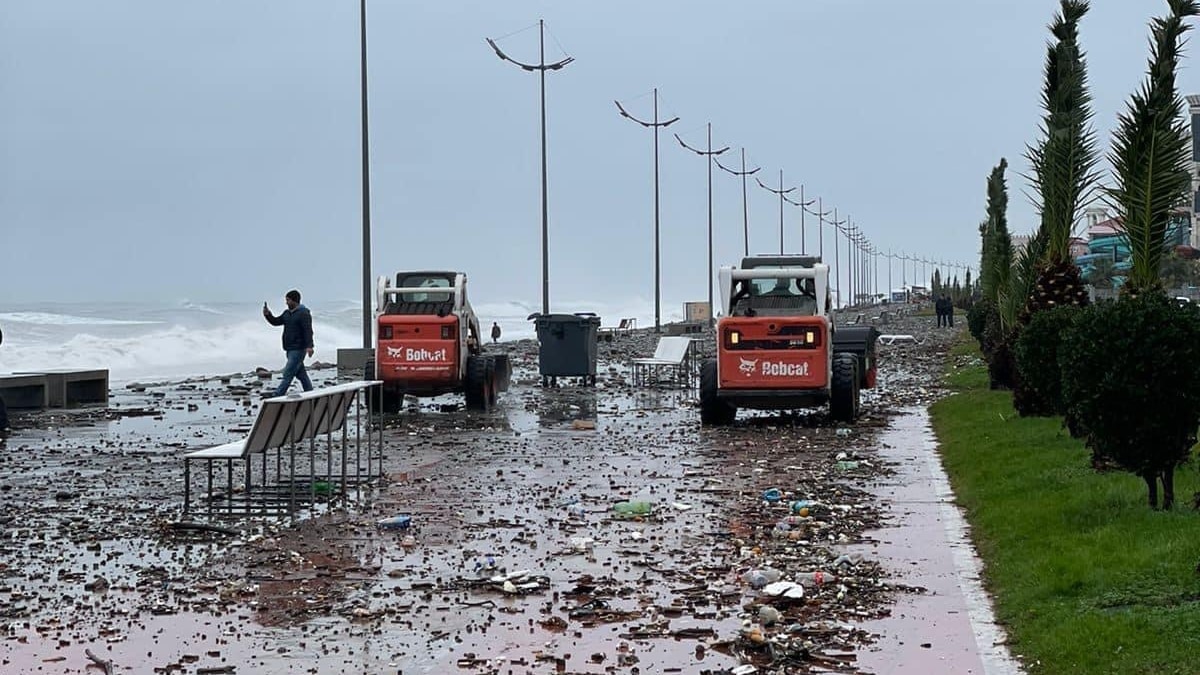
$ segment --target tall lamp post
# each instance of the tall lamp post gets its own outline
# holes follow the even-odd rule
[[[744,146],[741,150],[741,171],[736,171],[724,166],[719,160],[715,160],[718,167],[730,174],[741,177],[743,202],[743,224],[744,246],[744,255],[749,256],[748,239],[748,211],[747,188],[747,176],[755,174],[762,168],[758,166],[751,170],[746,170],[745,151]]]
[[[819,226],[818,230],[819,238],[819,248],[818,257],[823,258],[823,234],[824,218],[831,214],[833,210],[827,211],[823,210],[820,196],[815,200],[819,206],[816,212],[804,208],[804,211],[811,215],[816,215],[819,219]],[[803,218],[802,220],[802,238],[803,236]],[[809,200],[810,205],[813,200]],[[803,251],[803,243],[802,245],[802,253]]]
[[[539,62],[535,64],[527,64],[511,58],[501,50],[495,40],[489,38],[485,39],[501,60],[508,61],[528,72],[539,71],[540,79],[541,143],[541,185],[542,207],[542,314],[550,314],[549,295],[548,247],[548,216],[546,114],[545,87],[545,75],[548,70],[560,70],[575,59],[569,56],[557,62],[548,64],[545,61],[544,36],[544,21],[539,18]]]
[[[834,278],[836,293],[840,301],[844,303],[844,297],[841,292],[840,275],[841,270],[838,249],[837,234],[842,224],[848,223],[848,218],[839,220],[836,206],[833,210],[834,214],[831,224],[834,229],[834,238],[833,245],[835,256]]]
[[[703,151],[690,146],[676,133],[675,137],[682,147],[706,158],[707,170],[708,208],[708,292],[709,320],[710,326],[714,320],[713,303],[713,235],[712,202],[712,169],[714,158],[728,150],[728,145],[715,151],[712,149],[711,136],[711,123],[707,123],[707,150]]]
[[[360,86],[361,112],[361,148],[362,170],[361,176],[362,200],[361,208],[362,220],[362,308],[363,313],[362,334],[362,347],[366,349],[372,347],[371,274],[370,183],[369,172],[367,61],[366,0],[360,0],[360,68],[361,82]]]
[[[782,256],[784,252],[784,203],[785,195],[795,190],[795,187],[783,189],[783,170],[781,169],[779,173],[780,181],[780,186],[778,190],[769,187],[756,177],[756,181],[760,187],[779,196],[780,200],[779,206],[780,210],[779,239],[779,252]]]
[[[654,108],[654,116],[652,121],[641,120],[628,113],[621,105],[619,101],[614,101],[621,115],[647,128],[653,128],[654,148],[654,177],[655,199],[654,225],[655,253],[655,333],[661,333],[661,288],[660,253],[659,196],[659,129],[664,128],[679,120],[678,116],[668,120],[660,122],[658,118],[658,107],[657,88],[653,89]]]

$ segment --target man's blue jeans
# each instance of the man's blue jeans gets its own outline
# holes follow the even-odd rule
[[[283,380],[275,391],[274,396],[281,396],[286,394],[294,378],[298,379],[304,391],[311,391],[313,387],[305,369],[304,362],[306,350],[287,350],[287,362],[282,373]]]

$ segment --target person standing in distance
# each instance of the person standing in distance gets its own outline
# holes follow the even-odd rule
[[[282,345],[288,359],[282,373],[282,381],[273,394],[278,397],[286,394],[294,378],[298,379],[304,391],[311,391],[313,387],[307,373],[303,362],[306,353],[309,358],[314,354],[313,343],[312,319],[309,309],[300,303],[301,297],[299,290],[294,289],[287,292],[285,299],[287,309],[277,317],[272,314],[265,301],[263,307],[263,316],[271,325],[284,327],[282,338]]]
[[[494,344],[498,342],[498,340],[501,336],[501,328],[498,324],[498,322],[494,322],[491,331],[491,337]]]

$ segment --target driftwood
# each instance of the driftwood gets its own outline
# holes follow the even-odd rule
[[[185,521],[179,521],[169,523],[170,528],[174,530],[201,531],[205,531],[212,532],[234,536],[241,534],[237,530],[230,528],[204,523]]]
[[[103,669],[106,675],[113,675],[113,666],[111,660],[105,660],[98,657],[91,652],[90,648],[85,648],[85,653],[88,658]]]

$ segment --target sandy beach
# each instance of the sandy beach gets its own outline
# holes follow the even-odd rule
[[[322,507],[300,519],[226,521],[238,534],[173,531],[183,500],[182,453],[236,439],[254,421],[267,380],[251,372],[182,381],[137,383],[113,390],[110,407],[14,416],[14,433],[0,447],[0,525],[6,544],[0,555],[0,671],[20,673],[100,673],[95,661],[111,661],[113,673],[736,673],[881,672],[860,662],[859,654],[890,638],[892,608],[928,590],[898,572],[874,533],[898,525],[895,508],[879,488],[905,468],[879,446],[881,436],[943,394],[937,384],[955,330],[935,329],[933,317],[907,317],[881,329],[918,336],[920,343],[880,346],[880,386],[864,395],[864,414],[854,425],[833,425],[822,410],[798,415],[744,412],[730,429],[701,428],[693,390],[636,388],[629,385],[628,360],[653,353],[654,336],[644,330],[601,343],[599,386],[538,387],[536,342],[501,344],[514,361],[513,386],[493,413],[467,412],[455,397],[427,399],[384,421],[384,477],[358,503]],[[770,597],[754,573],[806,580],[803,597]],[[613,504],[631,500],[651,503],[651,513],[619,518]],[[403,513],[413,519],[407,530],[380,529],[377,520]],[[313,371],[317,387],[336,382],[334,369]],[[812,501],[802,517],[791,517],[793,501]],[[521,581],[520,590],[505,592],[503,577]]]

